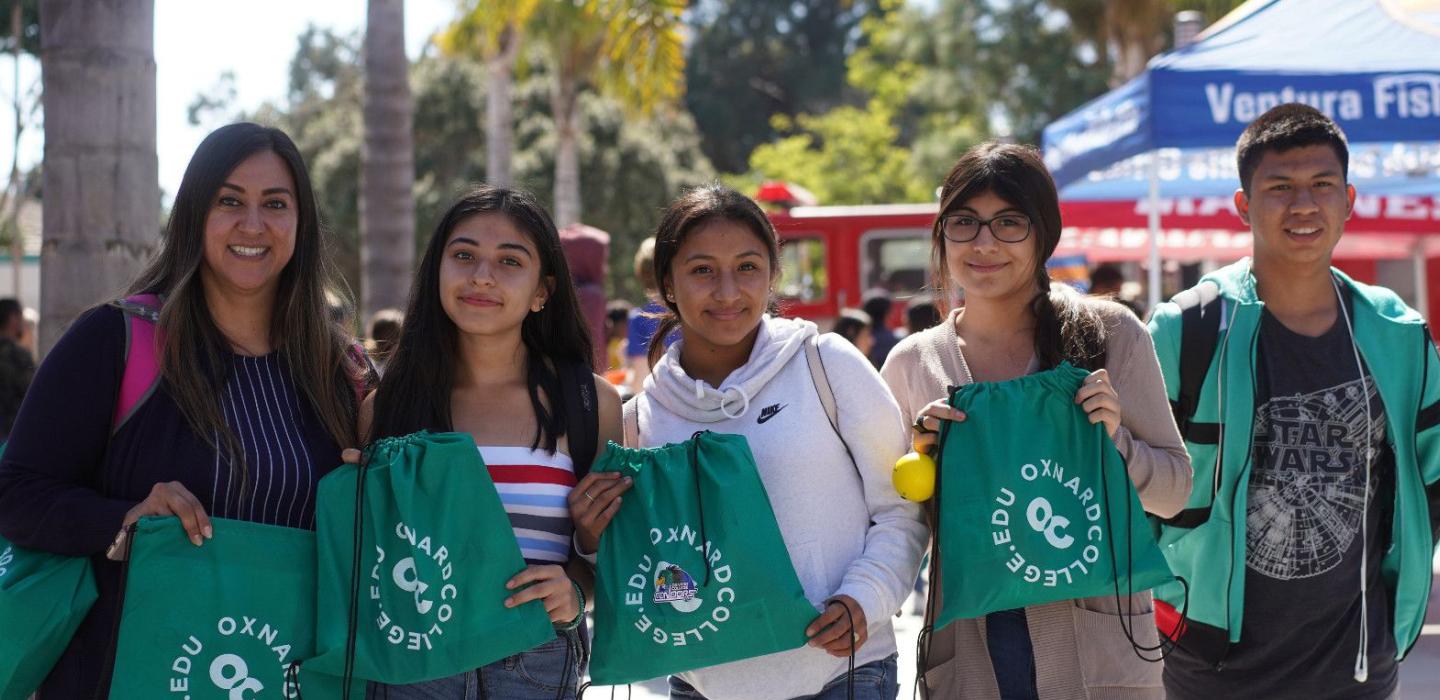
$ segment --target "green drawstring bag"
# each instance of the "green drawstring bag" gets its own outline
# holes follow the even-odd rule
[[[452,676],[531,649],[557,637],[541,600],[506,609],[506,582],[526,567],[507,515],[472,437],[466,433],[420,433],[377,441],[370,449],[365,467],[346,465],[320,480],[317,497],[318,557],[318,653],[303,668],[341,678],[405,684]]]
[[[89,558],[65,556],[21,549],[0,537],[0,700],[23,700],[38,688],[68,646],[74,633],[99,595]]]
[[[110,700],[150,700],[163,697],[224,700],[267,698],[340,697],[335,679],[298,677],[294,663],[313,653],[315,614],[315,535],[310,531],[213,517],[214,537],[198,547],[192,544],[177,517],[145,517],[137,523],[131,535]]]
[[[969,384],[952,393],[950,404],[968,415],[964,422],[944,421],[940,443],[939,482],[936,494],[939,525],[936,539],[942,583],[941,604],[934,630],[958,619],[1062,600],[1139,592],[1174,579],[1150,530],[1124,462],[1101,424],[1091,424],[1083,409],[1073,400],[1088,372],[1064,362],[1056,368],[1004,382]]]
[[[597,555],[595,625],[590,671],[594,684],[621,684],[797,648],[806,643],[805,629],[819,612],[805,597],[744,436],[702,432],[690,440],[653,449],[628,449],[611,443],[591,471],[618,472],[635,480],[601,539]]]

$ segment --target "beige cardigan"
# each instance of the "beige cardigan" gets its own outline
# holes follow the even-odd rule
[[[1116,303],[1084,300],[1100,310],[1107,324],[1106,367],[1122,405],[1122,421],[1114,439],[1146,510],[1166,518],[1179,512],[1189,497],[1192,473],[1189,458],[1172,417],[1164,382],[1150,336],[1138,319]],[[1160,664],[1139,660],[1122,630],[1120,619],[1125,607],[1118,608],[1113,597],[1098,597],[1027,607],[1026,612],[1036,663],[1036,682],[1040,700],[1131,700],[1164,698]],[[955,324],[961,311],[956,310],[939,326],[903,339],[891,352],[881,372],[909,422],[930,402],[946,397],[946,389],[973,381],[961,352]],[[999,691],[985,641],[985,620],[981,618],[958,621],[933,633],[925,676],[932,699],[999,700]],[[1128,623],[1138,644],[1153,646],[1158,642],[1150,592],[1133,595],[1129,608],[1137,613]],[[931,568],[931,591],[938,591],[936,572]],[[1030,371],[1038,368],[1033,358]]]

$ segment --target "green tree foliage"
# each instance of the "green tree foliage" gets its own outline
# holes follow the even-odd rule
[[[848,85],[870,98],[864,108],[842,106],[821,115],[775,120],[774,125],[787,135],[773,143],[757,147],[749,160],[750,179],[773,178],[792,180],[813,191],[824,205],[928,200],[956,157],[970,146],[986,138],[1005,138],[1036,144],[1045,124],[1105,90],[1108,71],[1074,36],[1065,15],[1043,0],[940,0],[932,5],[887,0],[862,25],[865,41],[847,60]]]
[[[1052,5],[1066,14],[1072,29],[1073,39],[1087,47],[1111,77],[1112,85],[1122,83],[1140,72],[1150,56],[1171,45],[1174,13],[1186,10],[1201,11],[1207,26],[1242,4],[1245,0],[1054,0]]]
[[[38,57],[40,50],[39,0],[0,0],[0,52],[14,53],[14,40],[12,30],[12,20],[14,8],[18,3],[21,11],[21,36],[20,43],[21,51]]]
[[[716,174],[701,150],[699,133],[691,116],[682,110],[661,110],[649,117],[637,117],[629,107],[593,91],[582,91],[580,99],[581,122],[585,127],[578,145],[581,180],[592,184],[582,189],[583,221],[612,234],[610,257],[611,295],[637,302],[643,301],[643,291],[634,276],[631,262],[640,241],[652,234],[665,207],[686,188],[712,180]],[[516,174],[518,183],[545,199],[554,187],[557,132],[549,110],[549,78],[537,73],[521,83],[516,92],[517,132]]]
[[[860,21],[878,11],[875,0],[700,0],[692,5],[688,19],[693,38],[686,65],[686,104],[701,129],[703,149],[717,168],[727,172],[744,171],[751,150],[775,137],[772,115],[817,114],[844,103],[850,93],[845,80],[845,60],[861,42]]]
[[[652,233],[662,209],[686,186],[699,184],[715,176],[702,152],[694,122],[685,114],[661,113],[649,118],[635,118],[616,102],[586,90],[580,98],[586,129],[581,138],[580,171],[586,182],[603,183],[583,191],[586,222],[612,233],[611,276],[613,293],[638,301],[642,294],[633,280],[629,262],[639,241]],[[253,115],[216,115],[217,123],[236,118],[248,118],[282,127],[296,140],[309,165],[324,224],[335,233],[342,270],[349,281],[358,280],[358,185],[361,136],[361,76],[358,66],[359,37],[311,28],[300,36],[292,64],[290,91],[284,103],[265,105]],[[428,239],[445,210],[463,190],[485,180],[485,67],[479,58],[426,54],[412,65],[411,83],[416,106],[414,126],[417,250]],[[549,111],[550,81],[542,59],[535,55],[530,72],[515,86],[516,136],[515,171],[517,185],[530,190],[549,206],[554,174],[555,127]]]
[[[842,106],[820,115],[801,115],[792,121],[777,114],[775,127],[782,132],[799,132],[757,147],[750,157],[751,171],[764,174],[767,179],[777,179],[798,183],[810,190],[822,204],[832,204],[923,201],[930,199],[925,183],[912,173],[909,150],[897,145],[898,132],[892,112],[876,99],[863,108]]]

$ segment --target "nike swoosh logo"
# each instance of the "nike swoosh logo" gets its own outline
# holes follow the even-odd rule
[[[763,424],[772,418],[787,406],[789,404],[776,404],[762,409],[757,421],[758,424]]]

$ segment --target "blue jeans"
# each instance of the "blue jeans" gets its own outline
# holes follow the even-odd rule
[[[476,670],[445,678],[406,685],[369,684],[367,700],[466,700],[497,699],[574,700],[581,675],[580,642],[577,631],[557,632],[556,639],[522,653],[494,662]]]
[[[856,700],[897,700],[899,689],[897,673],[898,655],[891,655],[885,659],[865,664],[856,668],[853,675]],[[843,674],[826,684],[818,694],[792,700],[844,700],[848,697],[847,688],[847,676]],[[672,675],[669,679],[670,700],[707,700],[688,683]]]
[[[986,642],[997,680],[1002,700],[1038,700],[1033,646],[1029,633],[1025,610],[1021,608],[986,614]]]

